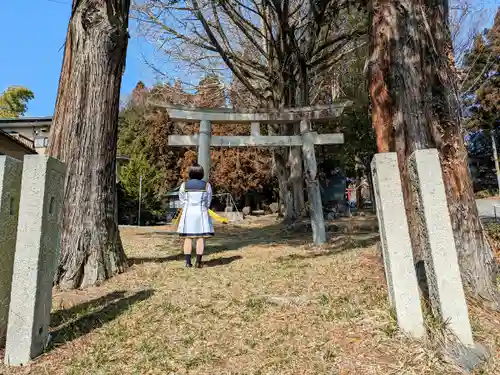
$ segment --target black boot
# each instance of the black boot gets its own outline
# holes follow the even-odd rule
[[[191,258],[191,254],[185,254],[185,267],[192,267]]]
[[[197,254],[196,256],[196,260],[195,267],[197,268],[201,268],[202,266],[202,255]]]

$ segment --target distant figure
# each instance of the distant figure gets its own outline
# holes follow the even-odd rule
[[[204,173],[203,167],[195,163],[189,168],[188,175],[190,179],[181,184],[179,192],[179,198],[181,203],[182,211],[177,231],[181,237],[185,237],[184,243],[185,267],[192,267],[191,259],[192,245],[192,239],[196,238],[196,268],[201,268],[202,264],[202,258],[205,246],[205,238],[213,236],[214,232],[212,221],[209,213],[209,209],[212,198],[212,192],[211,185],[207,182],[203,181]]]

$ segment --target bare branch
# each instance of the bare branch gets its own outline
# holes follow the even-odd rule
[[[208,37],[220,55],[223,60],[229,68],[235,75],[255,97],[260,97],[260,93],[254,88],[248,80],[249,76],[235,66],[232,61],[229,57],[226,52],[221,46],[217,40],[211,29],[199,8],[197,0],[193,0],[195,14],[202,25]]]
[[[353,50],[348,50],[364,32],[348,10],[351,2],[347,0],[302,1],[298,0],[193,0],[182,2],[182,6],[172,5],[170,0],[136,0],[142,3],[135,7],[136,15],[144,36],[167,56],[189,67],[208,72],[226,69],[245,87],[249,94],[263,102],[272,97],[274,105],[292,105],[281,101],[292,100],[299,85],[307,85],[309,72],[316,75],[326,70],[346,57]],[[359,21],[362,25],[363,17],[360,12]]]

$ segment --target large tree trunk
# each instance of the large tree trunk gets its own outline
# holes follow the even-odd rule
[[[115,171],[120,87],[124,69],[128,37],[128,16],[130,4],[129,0],[74,0],[67,33],[63,63],[48,153],[66,163],[66,175],[61,234],[61,255],[55,281],[63,288],[77,288],[97,284],[117,273],[122,272],[126,266],[126,259],[121,242],[116,217],[116,190]]]
[[[372,16],[370,75],[369,91],[372,103],[372,123],[376,133],[378,152],[386,152],[393,151],[397,152],[402,183],[403,193],[409,226],[415,229],[419,228],[409,176],[407,164],[408,158],[415,150],[430,147],[428,134],[422,107],[422,94],[421,81],[422,75],[421,46],[416,11],[412,0],[373,0],[372,7]],[[413,229],[410,233],[416,263],[423,259],[423,244],[422,233]]]
[[[293,193],[290,183],[289,172],[289,168],[287,167],[288,155],[288,149],[273,149],[272,153],[273,167],[273,172],[278,181],[278,186],[280,205],[279,216],[283,217],[283,221],[287,223],[292,222],[296,220],[296,216],[294,208]],[[282,127],[277,125],[268,125],[268,135],[275,135],[282,134]],[[281,209],[281,205],[283,206],[283,210]]]
[[[296,218],[305,216],[306,210],[304,195],[304,177],[303,158],[302,149],[299,147],[293,147],[289,149],[288,160],[288,164],[290,172],[290,181],[293,197],[293,207]],[[295,124],[290,126],[292,135],[300,135],[300,124]]]
[[[302,151],[299,147],[294,147],[290,149],[288,162],[290,170],[290,183],[292,188],[293,200],[293,205],[296,216],[301,217],[305,215],[304,185],[303,159],[302,155]]]
[[[296,217],[294,210],[293,193],[291,188],[289,184],[289,180],[288,171],[283,155],[278,151],[273,152],[273,156],[276,168],[276,175],[278,182],[279,191],[280,205],[282,204],[284,209],[283,216],[283,222],[288,223],[295,221]],[[280,206],[280,213],[282,212]]]
[[[305,162],[303,152],[303,148],[295,147],[290,152],[291,156],[290,161],[291,175],[294,176],[293,183],[294,202],[298,216],[304,216],[306,213],[306,206],[304,197],[305,185],[304,186],[306,169],[302,168]],[[298,84],[296,88],[295,97],[294,101],[297,106],[301,107],[310,105],[309,94],[309,81],[306,64],[302,61],[298,61],[298,65],[300,66],[299,72],[300,72],[296,80]],[[292,126],[292,135],[301,135],[301,124],[297,123]],[[321,202],[321,197],[312,197],[308,195],[308,199],[312,202]]]
[[[371,13],[372,17],[370,76],[370,93],[372,104],[372,121],[376,132],[378,152],[397,151],[409,228],[418,228],[407,167],[407,158],[417,149],[437,147],[441,154],[444,182],[447,187],[447,197],[463,280],[466,287],[475,295],[491,300],[496,300],[496,290],[493,257],[483,234],[475,202],[460,123],[459,102],[453,87],[455,82],[450,64],[452,52],[448,26],[445,21],[447,6],[444,0],[427,0],[424,8],[415,0],[373,0]],[[416,262],[421,263],[423,246],[421,233],[411,230],[410,234]]]
[[[278,180],[280,199],[284,207],[284,214],[283,221],[287,223],[294,222],[305,209],[304,198],[302,158],[302,153],[300,148],[292,147],[273,150],[273,157],[276,176]],[[299,127],[292,124],[283,124],[279,125],[269,125],[268,128],[269,135],[295,135],[295,129]],[[285,85],[287,91],[282,101],[278,108],[289,108],[294,106],[295,102],[293,97],[296,85],[294,81],[290,80],[288,85]]]
[[[391,67],[391,62],[389,54],[391,41],[393,37],[396,20],[391,18],[391,11],[393,7],[389,0],[371,0],[370,5],[370,58],[368,62],[369,87],[369,91],[371,102],[371,111],[372,125],[375,132],[378,153],[394,151],[395,133],[392,125],[393,109],[393,102],[387,80],[388,80]]]
[[[448,0],[425,0],[427,13],[426,26],[426,45],[424,50],[427,54],[427,62],[426,81],[430,87],[428,91],[432,94],[429,98],[429,124],[441,155],[444,183],[447,188],[447,198],[458,255],[462,279],[466,288],[475,296],[498,304],[499,298],[496,282],[496,267],[493,254],[483,232],[475,199],[461,124],[461,111],[457,87],[452,44],[448,21]]]
[[[292,206],[290,210],[293,216],[289,219],[295,220],[305,213],[304,188],[303,163],[302,152],[300,147],[291,147],[284,151],[287,156],[288,181],[288,185],[291,190],[292,198],[291,202]],[[290,108],[302,105],[296,98],[296,93],[299,88],[296,80],[291,72],[287,72],[285,76],[289,77],[288,83],[285,87],[287,92],[284,96],[284,106]],[[282,135],[296,135],[300,134],[300,128],[299,124],[284,124],[282,127]]]

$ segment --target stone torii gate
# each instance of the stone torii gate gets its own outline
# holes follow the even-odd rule
[[[171,120],[189,122],[200,122],[200,129],[198,134],[192,135],[169,135],[167,143],[171,146],[198,146],[198,163],[205,169],[205,180],[209,179],[210,163],[210,147],[301,147],[303,154],[310,212],[314,244],[321,244],[326,242],[326,235],[319,183],[317,176],[317,167],[314,145],[343,144],[344,138],[342,133],[326,134],[319,134],[312,131],[311,122],[327,121],[339,117],[342,113],[345,107],[352,103],[346,101],[340,104],[296,108],[278,111],[272,110],[242,113],[227,109],[202,109],[184,106],[169,105],[152,101],[151,105],[163,108],[167,111]],[[300,123],[300,135],[288,136],[264,136],[260,134],[260,124],[283,124],[285,123]],[[250,136],[212,136],[212,123],[225,124],[250,124]]]

